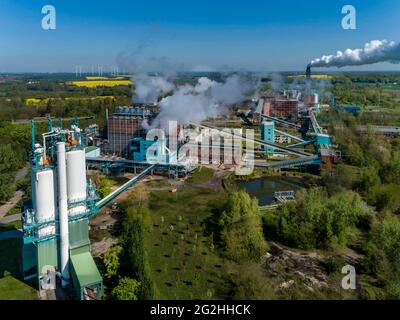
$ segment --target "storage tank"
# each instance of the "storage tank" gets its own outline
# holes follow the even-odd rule
[[[47,221],[55,221],[55,194],[54,177],[54,173],[52,169],[46,169],[44,170],[33,170],[32,173],[33,208],[36,213],[36,222],[41,223]],[[40,227],[38,230],[38,237],[55,234],[55,224]]]
[[[67,183],[68,203],[77,202],[86,200],[86,169],[85,154],[84,150],[75,150],[67,152],[66,162],[67,168]],[[86,206],[82,205],[73,207],[69,210],[69,215],[72,216],[78,214],[84,213],[86,210]]]

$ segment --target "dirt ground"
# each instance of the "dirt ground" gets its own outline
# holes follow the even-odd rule
[[[327,258],[316,252],[312,251],[307,251],[295,250],[274,242],[270,240],[269,244],[270,248],[265,261],[264,268],[268,277],[277,278],[284,282],[280,284],[279,289],[286,289],[296,282],[302,283],[306,289],[313,291],[320,288],[331,288],[335,285],[332,282],[327,271]],[[359,265],[359,260],[356,254],[350,253],[337,254],[336,256],[342,258],[343,263],[349,264],[355,266]]]
[[[91,245],[91,250],[92,254],[94,257],[103,255],[109,248],[118,243],[118,239],[114,238],[103,238],[102,240],[97,242],[93,242]]]
[[[213,178],[208,181],[204,183],[198,184],[196,186],[204,188],[208,188],[211,189],[216,192],[219,192],[223,187],[222,181],[228,174],[232,173],[235,169],[231,167],[225,167],[221,166],[216,169],[213,167],[214,171],[215,170]]]

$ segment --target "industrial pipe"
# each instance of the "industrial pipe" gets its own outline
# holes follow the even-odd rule
[[[65,142],[58,142],[57,145],[58,183],[58,193],[59,215],[60,237],[60,246],[61,266],[60,266],[62,277],[62,287],[66,287],[70,279],[69,268],[69,238],[68,213],[67,190],[66,158],[65,146]]]

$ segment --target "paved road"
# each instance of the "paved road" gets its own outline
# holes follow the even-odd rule
[[[17,181],[21,180],[25,178],[28,172],[28,167],[26,164],[24,167],[17,172],[15,177],[15,181]]]
[[[0,224],[6,224],[16,221],[21,220],[21,214],[13,214],[15,215],[6,216],[2,218],[0,218]]]
[[[20,190],[17,190],[14,194],[12,198],[2,205],[0,205],[0,221],[5,215],[6,217],[7,212],[15,206],[22,198],[24,194],[24,192]],[[15,179],[16,182],[25,178],[28,172],[28,165],[25,165],[24,167],[19,170],[16,174]]]

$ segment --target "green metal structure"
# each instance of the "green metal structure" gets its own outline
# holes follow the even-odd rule
[[[96,204],[99,198],[93,183],[89,180],[86,185],[86,197],[83,201],[68,202],[68,210],[80,205],[86,208],[84,212],[79,214],[68,216],[69,242],[69,266],[71,282],[70,291],[75,292],[75,298],[85,300],[101,299],[103,295],[103,287],[102,278],[99,272],[90,252],[89,227],[89,219],[100,210]],[[44,275],[54,269],[54,274],[58,275],[60,266],[60,237],[58,215],[53,219],[43,221],[38,219],[37,214],[33,208],[25,209],[22,217],[23,237],[22,262],[23,280],[36,279],[38,288],[43,287]],[[43,164],[40,153],[35,152],[36,147],[35,138],[35,122],[32,120],[32,148],[33,154],[31,164],[31,169],[33,173],[38,171],[53,170],[57,169],[56,152],[56,142],[65,142],[69,131],[65,131],[60,127],[54,128],[50,118],[48,124],[48,130],[51,135],[46,141],[48,145],[45,152],[51,161],[47,164]],[[85,148],[85,140],[82,134],[79,138],[81,142],[79,145],[70,145],[66,147],[66,151]],[[55,226],[55,232],[50,234],[44,234],[39,231],[48,226]],[[79,119],[75,119],[74,124],[79,124]]]

